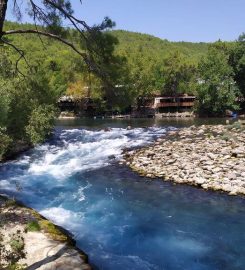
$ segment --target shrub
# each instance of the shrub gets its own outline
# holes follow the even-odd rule
[[[237,121],[232,124],[228,126],[227,125],[227,130],[234,130],[235,129],[239,131],[239,130],[243,130],[244,128],[242,124],[240,123],[242,122]]]
[[[41,143],[46,139],[48,135],[50,135],[54,124],[54,120],[56,115],[54,107],[51,105],[39,105],[38,107],[33,110],[30,117],[28,126],[26,128],[26,133],[28,134],[30,141],[34,144]]]
[[[2,127],[0,127],[0,161],[1,161],[4,155],[8,149],[8,148],[10,145],[12,141],[12,140],[6,133],[6,129]]]

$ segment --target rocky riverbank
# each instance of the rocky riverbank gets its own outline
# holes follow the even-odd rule
[[[75,242],[69,234],[63,229],[55,225],[40,215],[35,211],[20,204],[1,196],[0,197],[0,269],[4,269],[51,270],[89,270],[93,269],[87,264],[87,255],[75,247]]]
[[[128,152],[125,156],[126,164],[143,176],[154,178],[161,178],[165,181],[172,181],[176,183],[193,185],[201,187],[205,189],[217,190],[227,192],[231,195],[245,195],[245,130],[238,122],[231,126],[218,125],[214,126],[205,125],[198,127],[194,126],[169,132],[164,138],[159,139],[152,145],[148,147]]]

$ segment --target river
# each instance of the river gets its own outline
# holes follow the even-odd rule
[[[0,165],[0,193],[16,197],[27,205],[36,209],[43,215],[72,232],[77,242],[77,246],[88,254],[94,269],[107,270],[215,270],[245,270],[245,199],[240,197],[235,197],[182,185],[176,185],[158,180],[153,181],[149,179],[140,177],[131,171],[125,166],[118,163],[122,154],[123,149],[142,146],[150,143],[165,134],[167,130],[189,125],[206,123],[205,121],[195,120],[174,121],[141,119],[137,120],[98,120],[68,120],[57,121],[55,133],[50,141],[31,150],[20,157],[16,160]],[[130,125],[132,129],[125,129]],[[212,121],[217,124],[217,119]],[[110,130],[104,129],[111,126]]]

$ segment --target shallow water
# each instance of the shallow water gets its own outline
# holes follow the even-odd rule
[[[164,135],[170,123],[155,123],[156,127],[150,127],[153,123],[147,120],[134,122],[122,121],[98,121],[85,123],[72,123],[73,129],[65,122],[56,129],[55,137],[49,142],[36,148],[20,158],[16,161],[0,165],[0,192],[16,197],[30,206],[35,208],[45,216],[69,230],[74,234],[78,246],[88,254],[92,264],[99,269],[104,270],[132,270],[153,270],[164,269],[168,270],[189,269],[197,270],[236,269],[245,269],[245,200],[239,197],[235,198],[222,194],[210,192],[206,192],[196,188],[171,184],[139,177],[124,166],[120,166],[118,162],[124,148],[137,147],[151,142],[160,136]],[[102,128],[109,125],[113,127],[110,131],[105,132]],[[121,129],[129,124],[135,127],[131,130]],[[172,127],[180,125],[171,123]],[[138,128],[143,125],[149,128]]]

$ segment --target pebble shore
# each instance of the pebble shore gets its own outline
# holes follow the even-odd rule
[[[165,181],[172,181],[176,183],[193,185],[208,190],[222,191],[227,192],[231,195],[245,195],[245,129],[238,122],[234,125],[230,126],[218,125],[214,126],[208,125],[198,126],[200,127],[193,126],[168,132],[165,137],[158,139],[153,145],[140,149],[127,152],[124,157],[126,164],[141,175],[152,178],[161,178]]]

